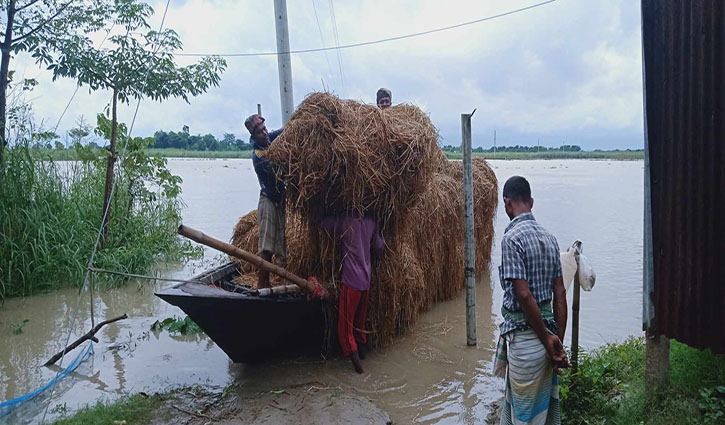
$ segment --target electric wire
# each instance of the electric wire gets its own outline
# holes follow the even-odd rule
[[[414,33],[364,42],[343,45],[332,47],[314,48],[294,50],[279,52],[274,51],[264,52],[232,53],[174,53],[175,56],[195,56],[202,57],[206,56],[237,57],[274,56],[284,54],[298,54],[309,53],[340,49],[347,49],[372,45],[416,37],[449,30],[472,25],[516,14],[552,3],[558,0],[548,0],[536,4],[490,16],[474,20],[452,25]]]
[[[333,29],[333,33],[335,41],[336,51],[342,86],[344,91],[343,95],[347,95],[347,90],[345,74],[344,70],[342,54],[340,48],[339,34],[337,25],[336,16],[334,10],[333,0],[328,0],[329,10]]]
[[[106,206],[97,235],[96,241],[92,250],[84,280],[83,285],[80,289],[76,306],[61,357],[59,364],[59,369],[55,377],[60,373],[68,344],[78,315],[80,303],[83,294],[88,286],[89,281],[94,258],[99,246],[106,218],[110,209],[111,201]],[[45,423],[49,407],[54,393],[56,380],[51,387],[51,391],[48,400],[41,422],[41,425]],[[171,0],[167,0],[167,2],[157,36],[157,42],[163,28],[165,20]],[[129,132],[129,138],[138,112],[141,99],[139,99]],[[145,75],[143,87],[141,91],[145,90],[151,68],[149,67]],[[111,187],[110,198],[112,198],[116,187],[117,179],[114,179]],[[119,162],[123,161],[128,143],[125,143]]]
[[[53,132],[56,133],[59,126],[64,116],[68,110],[77,93],[81,86],[82,85],[78,84],[75,89],[68,102],[60,116],[56,124]],[[99,51],[107,39],[111,32],[115,28],[116,23],[114,22],[110,29],[107,31],[105,36],[99,46]]]
[[[315,17],[320,35],[323,48],[326,48],[323,34],[318,16],[315,3],[315,0],[311,0]],[[333,74],[331,63],[329,59],[329,55],[327,54],[327,50],[325,50],[324,53],[326,61],[327,63],[331,78]]]

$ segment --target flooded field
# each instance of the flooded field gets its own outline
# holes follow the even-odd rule
[[[326,360],[316,357],[290,358],[251,365],[235,364],[206,336],[183,336],[149,330],[156,320],[185,314],[152,295],[154,291],[168,285],[145,281],[131,283],[122,288],[97,292],[95,306],[97,321],[128,313],[129,319],[109,325],[100,332],[93,357],[59,385],[50,404],[48,419],[100,399],[109,401],[127,393],[164,391],[173,387],[199,385],[217,390],[235,382],[241,394],[273,391],[303,384],[324,387],[335,387],[367,397],[398,423],[484,423],[490,403],[502,395],[502,382],[489,376],[502,295],[495,266],[489,276],[480,276],[477,291],[478,347],[470,348],[465,345],[465,301],[463,296],[437,305],[422,316],[414,328],[388,348],[370,354],[364,375],[355,375],[346,359]],[[642,217],[642,162],[556,160],[548,161],[491,161],[501,185],[510,175],[521,174],[531,180],[535,217],[557,237],[563,250],[577,239],[583,240],[585,253],[597,271],[597,284],[591,293],[582,292],[580,342],[589,349],[641,333]],[[77,289],[26,298],[7,300],[0,312],[0,401],[26,394],[53,378],[55,371],[40,365],[63,346],[77,301]],[[169,160],[171,171],[183,177],[184,223],[222,240],[229,240],[238,217],[257,207],[258,187],[250,160]],[[40,423],[48,398],[35,400],[4,420],[9,423]],[[205,260],[166,270],[165,276],[188,277],[223,259],[215,253],[207,251]],[[500,262],[499,243],[508,220],[501,206],[498,213],[492,265]],[[90,329],[90,307],[87,296],[81,306],[73,338]],[[66,363],[78,354],[72,351]]]

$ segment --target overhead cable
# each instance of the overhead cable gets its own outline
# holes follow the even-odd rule
[[[461,23],[420,32],[370,41],[350,44],[337,46],[294,50],[279,52],[259,52],[237,53],[174,53],[175,56],[209,56],[232,57],[274,56],[284,54],[297,54],[319,52],[338,49],[347,49],[372,45],[415,37],[449,30],[492,20],[515,14],[536,8],[556,1],[558,0],[548,0],[533,5],[490,16],[471,21]]]

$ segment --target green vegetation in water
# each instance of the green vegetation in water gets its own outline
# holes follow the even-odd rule
[[[202,330],[188,315],[184,318],[170,317],[161,321],[157,320],[153,323],[150,329],[155,332],[159,332],[163,330],[166,330],[170,332],[178,332],[183,335],[202,333]]]
[[[646,396],[644,382],[645,356],[645,344],[642,338],[628,340],[621,344],[610,344],[589,353],[580,353],[578,375],[565,374],[560,380],[562,422],[571,425],[596,424],[631,425],[667,425],[671,424],[686,425],[713,425],[725,423],[725,357],[712,354],[709,350],[697,350],[675,341],[670,342],[670,386],[654,396]]]
[[[576,159],[628,160],[640,160],[644,159],[644,152],[640,150],[620,151],[613,151],[557,151],[535,152],[472,152],[472,157],[483,157],[489,160],[533,160]],[[459,151],[444,151],[448,159],[462,159],[462,153]]]
[[[20,322],[16,323],[12,323],[11,325],[13,332],[14,335],[18,335],[22,334],[23,330],[23,327],[31,320],[29,319],[25,319]]]
[[[51,157],[39,155],[39,150],[29,148],[26,141],[6,149],[0,193],[0,298],[31,295],[65,286],[76,286],[82,283],[102,218],[107,158],[109,154],[106,150],[96,150],[77,144],[74,150],[77,161],[70,163],[57,163]],[[110,209],[109,237],[100,247],[93,261],[95,267],[130,273],[146,273],[160,261],[176,261],[199,256],[200,250],[177,237],[176,230],[181,219],[181,179],[167,170],[165,158],[148,156],[145,152],[147,146],[143,139],[126,137],[125,126],[119,125],[119,146],[127,145],[126,157],[120,165],[115,190]],[[97,133],[107,135],[111,120],[99,113]],[[104,276],[104,282],[119,283],[123,279]]]
[[[55,425],[117,425],[121,424],[126,425],[147,424],[151,422],[153,411],[163,403],[162,397],[158,395],[149,396],[140,393],[120,400],[112,404],[106,405],[100,402],[95,405],[84,408],[71,417],[60,419],[54,422]]]

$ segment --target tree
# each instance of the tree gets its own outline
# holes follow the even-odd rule
[[[109,148],[103,211],[108,210],[113,182],[114,165],[117,159],[116,143],[117,135],[117,102],[128,103],[133,99],[148,97],[154,100],[163,100],[177,96],[188,102],[190,96],[199,95],[212,86],[218,86],[221,74],[226,66],[225,60],[218,57],[208,57],[201,59],[198,63],[183,67],[176,65],[172,52],[182,48],[182,43],[177,33],[169,28],[159,31],[151,30],[147,20],[153,13],[153,9],[147,4],[134,0],[115,0],[108,10],[108,16],[116,26],[123,29],[122,33],[107,38],[111,47],[96,48],[87,36],[74,36],[71,41],[63,45],[58,59],[47,68],[53,72],[54,80],[59,77],[70,77],[76,79],[79,85],[86,85],[92,90],[106,89],[112,92],[110,111],[111,125],[109,137]],[[108,213],[103,220],[103,236],[106,241],[108,234]]]
[[[51,63],[59,47],[79,32],[99,30],[103,23],[103,9],[101,0],[77,0],[55,1],[25,0],[0,0],[0,13],[4,15],[0,46],[0,166],[2,166],[4,149],[7,144],[7,98],[11,72],[10,69],[11,53],[30,52],[40,63]],[[2,173],[0,173],[0,185],[2,180]]]
[[[91,127],[86,123],[85,118],[81,115],[76,122],[76,127],[68,131],[67,133],[71,140],[74,146],[81,143],[83,139],[89,135],[91,131]]]
[[[236,147],[236,138],[234,134],[232,133],[225,133],[222,140],[220,142],[220,150],[234,150]]]
[[[210,151],[214,151],[219,150],[219,144],[216,138],[211,134],[206,134],[202,139],[203,145],[205,150]]]

